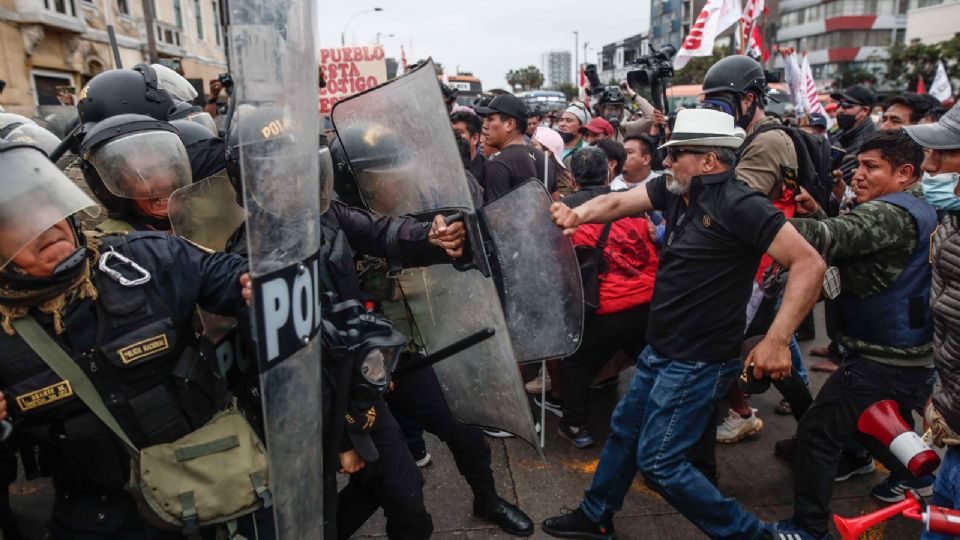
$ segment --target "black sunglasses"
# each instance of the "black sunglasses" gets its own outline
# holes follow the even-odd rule
[[[839,107],[843,109],[847,109],[860,107],[864,106],[858,103],[844,101],[840,102]]]
[[[676,162],[679,157],[684,154],[689,154],[702,155],[710,153],[705,151],[682,148],[670,147],[667,149],[669,157],[672,161]]]

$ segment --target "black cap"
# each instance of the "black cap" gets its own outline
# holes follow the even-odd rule
[[[525,125],[527,118],[527,107],[525,102],[516,96],[509,94],[497,95],[487,106],[478,106],[475,110],[479,116],[484,116],[496,113],[501,113],[514,118],[518,120],[519,125]],[[524,127],[517,127],[522,131]]]
[[[571,157],[570,167],[575,181],[581,185],[602,185],[606,182],[608,173],[608,160],[606,155],[600,148],[594,147],[584,147],[575,152]]]
[[[858,84],[850,87],[839,93],[832,93],[831,98],[837,101],[846,101],[873,108],[877,105],[877,98],[875,93],[867,86]]]

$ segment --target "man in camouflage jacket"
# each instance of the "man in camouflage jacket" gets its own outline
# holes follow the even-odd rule
[[[936,211],[925,202],[917,180],[923,151],[901,132],[881,132],[865,140],[858,156],[860,163],[853,176],[860,204],[850,213],[828,219],[807,194],[798,197],[799,212],[811,218],[790,220],[794,227],[839,270],[842,293],[837,299],[839,315],[838,340],[848,350],[839,369],[831,375],[799,425],[796,450],[793,520],[782,522],[781,530],[798,532],[817,538],[827,537],[832,488],[839,471],[870,473],[875,469],[870,455],[852,456],[843,447],[854,435],[901,480],[913,477],[879,442],[857,432],[856,423],[861,413],[876,401],[895,399],[908,419],[911,411],[922,407],[932,388],[932,316],[929,309],[930,271],[926,262],[930,236],[936,224]]]

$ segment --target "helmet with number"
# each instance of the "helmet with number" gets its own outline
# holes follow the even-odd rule
[[[15,141],[0,138],[0,168],[5,172],[0,177],[0,305],[14,307],[35,305],[52,300],[85,279],[87,252],[76,214],[82,210],[95,217],[100,209],[73,181],[68,178],[51,162],[41,148],[22,139]],[[60,247],[62,241],[73,241],[73,252],[67,252],[50,270],[49,275],[30,275],[17,259],[30,252],[37,259],[42,259],[48,250]],[[67,228],[58,225],[65,220]],[[34,242],[42,237],[43,242]]]
[[[156,229],[169,230],[169,222],[166,216],[166,201],[174,191],[191,183],[192,177],[189,159],[177,129],[170,124],[141,115],[126,114],[111,117],[98,123],[87,133],[80,147],[81,169],[90,188],[112,217],[142,222]]]

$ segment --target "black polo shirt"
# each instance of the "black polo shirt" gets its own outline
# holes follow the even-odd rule
[[[682,197],[670,193],[666,188],[666,177],[662,176],[648,182],[646,187],[654,208],[662,211],[667,222],[649,315],[647,342],[661,355],[680,360],[721,361],[739,357],[746,322],[746,308],[761,257],[786,221],[783,214],[765,197],[734,177],[734,170],[723,173],[693,178],[691,187],[689,207]]]

